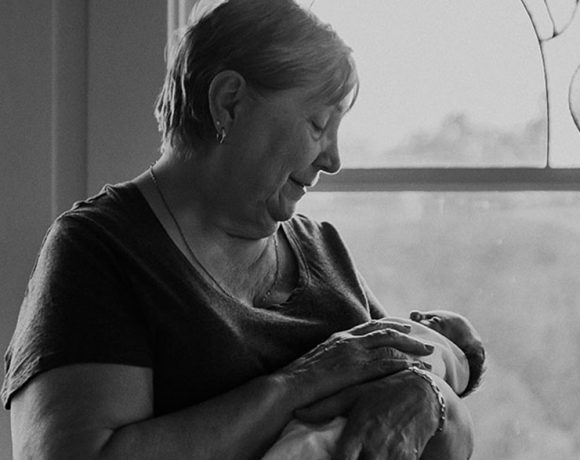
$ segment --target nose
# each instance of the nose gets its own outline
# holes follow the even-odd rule
[[[336,133],[335,135],[327,137],[326,141],[321,152],[316,159],[314,165],[327,174],[335,174],[339,172],[341,168],[341,162]]]

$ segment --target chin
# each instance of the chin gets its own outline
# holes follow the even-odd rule
[[[269,209],[269,213],[270,219],[277,223],[286,221],[291,219],[295,213],[296,209],[296,201],[291,203],[285,203],[275,207],[272,207],[272,209]]]

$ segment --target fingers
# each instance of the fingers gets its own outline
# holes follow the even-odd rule
[[[433,353],[433,347],[407,335],[410,326],[388,321],[372,321],[351,329],[334,333],[328,339],[285,367],[280,372],[294,383],[295,388],[304,387],[305,391],[300,392],[299,398],[304,405],[330,395],[352,385],[397,373],[412,366],[428,370],[429,366],[417,359]]]
[[[438,313],[434,311],[432,312],[426,312],[412,311],[410,314],[410,319],[427,327],[436,331],[441,332],[442,328],[442,320]]]
[[[370,427],[373,425],[366,420],[355,415],[352,419],[349,417],[345,426],[336,444],[332,459],[335,460],[353,460],[392,459],[393,455],[387,455],[389,440],[393,437],[391,433],[386,433],[382,430],[374,430]]]
[[[350,442],[348,443],[344,442],[343,438],[339,438],[339,440],[335,447],[335,449],[332,456],[332,460],[357,460],[361,458],[362,443],[358,442]]]
[[[332,460],[352,460],[359,459],[363,445],[361,429],[362,421],[356,425],[352,423],[352,420],[348,420],[337,442],[333,453]]]
[[[431,354],[434,349],[432,345],[425,343],[406,334],[403,334],[392,329],[385,329],[372,332],[369,333],[362,338],[365,346],[369,348],[389,347],[400,351],[401,352],[414,355],[423,356]]]
[[[372,379],[391,375],[407,369],[411,367],[417,367],[426,370],[431,370],[431,365],[423,361],[410,359],[396,350],[388,348],[379,348],[371,351],[375,358],[367,362],[364,371],[366,379]],[[396,358],[399,354],[403,358]]]
[[[349,412],[346,424],[337,441],[332,456],[332,460],[374,460],[378,459],[401,460],[417,460],[423,448],[418,447],[419,443],[414,430],[411,434],[402,433],[402,427],[394,423],[389,425],[384,418],[383,423],[378,423],[365,413],[360,413],[355,410],[354,414]],[[406,419],[402,417],[398,420]]]
[[[416,321],[417,322],[423,319],[423,313],[422,313],[418,311],[415,310],[411,311],[409,316],[412,321]]]
[[[411,327],[407,324],[399,323],[395,321],[381,320],[374,320],[367,322],[350,329],[349,333],[355,336],[359,336],[367,334],[375,331],[384,330],[394,330],[403,334],[407,334],[411,331]]]
[[[355,327],[348,331],[351,336],[362,337],[364,345],[369,348],[382,347],[390,347],[395,348],[403,352],[421,356],[431,354],[433,350],[433,347],[407,335],[412,330],[410,325],[388,320],[374,320]]]
[[[431,319],[438,316],[436,312],[434,311],[426,312],[422,312],[415,310],[414,310],[410,312],[410,319],[414,321],[419,322],[423,320],[426,320]]]

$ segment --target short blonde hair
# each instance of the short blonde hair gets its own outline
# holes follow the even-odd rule
[[[168,146],[190,148],[195,138],[206,140],[215,138],[215,128],[209,109],[208,90],[213,79],[220,71],[233,70],[241,74],[252,89],[263,94],[300,87],[312,88],[315,97],[329,105],[335,105],[352,93],[351,106],[356,98],[359,82],[351,50],[329,25],[323,23],[309,11],[305,10],[293,0],[230,0],[223,3],[186,30],[168,70],[162,90],[158,97],[155,112],[162,138],[162,149]]]

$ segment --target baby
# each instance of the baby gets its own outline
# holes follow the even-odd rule
[[[467,319],[458,314],[443,309],[424,313],[413,311],[410,315],[411,321],[401,318],[385,318],[386,320],[411,326],[410,335],[434,346],[434,352],[428,356],[421,356],[421,360],[431,365],[430,371],[445,380],[456,393],[463,397],[474,391],[480,381],[484,370],[485,352],[480,336]],[[286,426],[278,440],[268,451],[262,460],[330,460],[334,447],[346,423],[345,417],[337,417],[322,425],[315,425],[293,420]]]

